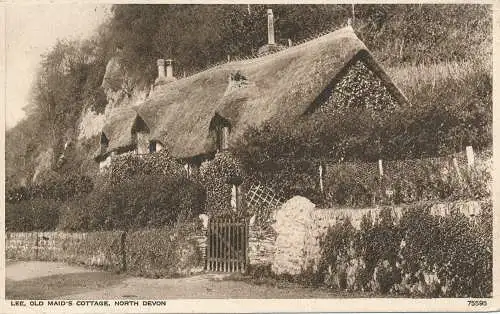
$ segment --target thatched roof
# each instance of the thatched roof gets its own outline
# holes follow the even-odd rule
[[[210,122],[216,113],[231,122],[230,145],[240,139],[242,134],[251,126],[258,126],[273,118],[292,121],[307,112],[319,95],[341,75],[345,67],[355,59],[362,58],[372,70],[379,75],[393,95],[401,102],[406,102],[405,98],[371,56],[364,44],[358,38],[349,26],[304,43],[269,55],[258,58],[227,63],[156,88],[148,100],[136,108],[138,115],[144,119],[150,130],[150,140],[160,140],[174,157],[183,158],[209,153],[215,151],[215,144],[209,136]],[[130,133],[130,117],[126,113],[123,118],[113,116],[104,131],[110,140],[109,151],[121,145],[127,145],[126,139]],[[241,84],[231,84],[230,77],[239,71],[247,80]]]

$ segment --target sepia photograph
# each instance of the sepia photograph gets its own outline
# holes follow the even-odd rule
[[[461,298],[459,307],[468,311],[492,310],[494,304],[493,247],[493,4],[274,4],[270,3],[180,4],[39,3],[5,5],[5,180],[4,209],[5,308],[10,312],[41,309],[49,311],[168,311],[171,300],[205,300],[252,299],[287,302],[335,299],[325,311],[338,311],[338,299],[361,304],[377,299],[412,302]],[[221,307],[210,311],[229,311]],[[426,306],[411,309],[426,311]]]

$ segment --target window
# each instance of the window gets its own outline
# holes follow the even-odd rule
[[[222,117],[216,113],[210,124],[210,131],[212,135],[213,133],[215,144],[217,151],[224,151],[229,149],[229,144],[230,124],[228,120]]]
[[[154,141],[150,141],[149,146],[149,152],[152,153],[156,152],[156,142]]]

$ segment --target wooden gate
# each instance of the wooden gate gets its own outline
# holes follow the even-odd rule
[[[206,259],[206,269],[210,271],[225,272],[233,272],[244,271],[247,264],[248,236],[248,223],[246,219],[236,218],[210,218],[208,226],[208,241]]]

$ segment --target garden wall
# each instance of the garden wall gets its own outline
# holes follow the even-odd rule
[[[102,268],[106,270],[119,272],[124,271],[137,275],[148,277],[158,277],[184,275],[202,271],[204,267],[204,255],[206,244],[206,236],[203,229],[190,226],[185,228],[161,229],[151,229],[132,232],[115,231],[82,233],[44,232],[6,233],[5,252],[7,259],[24,260],[56,261]]]
[[[295,206],[290,203],[297,203],[306,204],[307,199],[295,196],[274,213],[274,222],[271,228],[252,226],[250,230],[249,257],[251,265],[271,265],[274,272],[294,274],[299,272],[299,268],[315,267],[321,255],[319,242],[321,238],[327,231],[329,226],[334,226],[337,222],[349,219],[354,227],[359,229],[362,217],[369,214],[374,222],[384,207],[378,207],[358,209],[342,208],[308,210],[300,206]],[[462,201],[464,202],[442,203],[434,204],[431,208],[431,214],[435,215],[444,216],[456,211],[463,213],[467,216],[473,217],[478,215],[481,209],[480,201]],[[393,217],[398,221],[407,206],[399,206],[385,207],[391,209]]]
[[[10,259],[27,260],[58,261],[101,267],[107,270],[120,271],[123,266],[123,262],[122,258],[123,254],[122,240],[123,232],[117,231],[108,232],[73,233],[55,232],[48,232],[6,233],[6,243],[5,250],[6,258]]]

